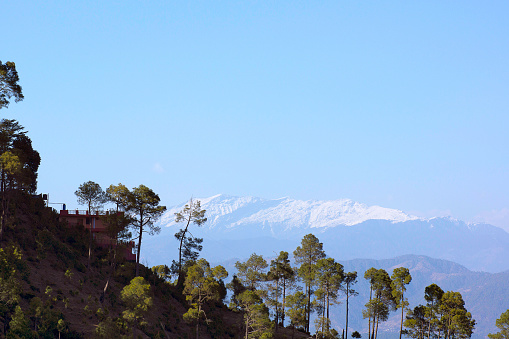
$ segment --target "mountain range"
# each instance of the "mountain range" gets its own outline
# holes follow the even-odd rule
[[[323,242],[325,253],[343,264],[346,272],[357,271],[359,279],[356,286],[359,296],[351,300],[349,329],[367,333],[367,322],[362,319],[362,310],[369,297],[369,287],[363,276],[365,271],[371,267],[384,268],[390,275],[395,267],[408,267],[413,277],[407,293],[411,308],[424,303],[424,288],[434,282],[445,290],[461,291],[467,307],[477,322],[473,338],[485,338],[488,333],[496,331],[495,321],[509,306],[509,233],[497,227],[486,224],[473,224],[450,218],[435,218],[425,219],[410,215],[398,210],[366,205],[345,199],[329,201],[301,201],[288,198],[270,199],[217,195],[199,200],[208,220],[202,227],[190,226],[192,235],[204,238],[201,256],[214,264],[221,264],[233,275],[235,261],[247,259],[253,252],[264,256],[268,261],[284,250],[292,254],[305,234],[312,233]],[[142,248],[142,258],[147,265],[168,264],[177,257],[178,244],[173,235],[182,225],[176,224],[174,214],[184,207],[185,203],[168,209],[159,222],[162,230],[159,235],[146,238]],[[382,337],[392,338],[399,327],[399,316],[394,312],[392,317],[380,327]],[[344,305],[338,305],[332,311],[332,323],[337,328],[344,326]]]
[[[302,201],[289,198],[270,199],[218,195],[199,200],[208,220],[202,227],[191,226],[190,230],[193,235],[204,238],[202,256],[215,263],[235,258],[245,258],[254,253],[271,256],[282,250],[292,252],[305,234],[312,233],[323,242],[325,251],[329,256],[344,260],[360,258],[382,259],[409,254],[423,255],[455,262],[475,271],[500,272],[509,269],[509,233],[498,227],[481,223],[468,223],[447,217],[425,219],[410,215],[398,210],[366,205],[346,199],[327,201]],[[176,257],[173,234],[182,226],[175,223],[174,213],[184,208],[184,203],[168,209],[159,222],[162,231],[158,236],[146,238],[142,252],[143,257],[151,264],[166,264]]]

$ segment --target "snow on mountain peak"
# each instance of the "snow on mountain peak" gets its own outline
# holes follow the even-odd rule
[[[301,229],[311,228],[324,230],[331,227],[340,226],[352,226],[371,219],[387,220],[395,223],[418,219],[417,217],[408,215],[401,211],[377,206],[369,206],[346,199],[323,201],[309,200],[305,201],[288,198],[268,199],[253,197],[239,197],[220,194],[207,198],[199,199],[202,207],[207,210],[206,216],[208,220],[204,227],[211,229],[234,229],[257,225],[263,229],[269,229],[273,231],[287,231],[294,228]],[[174,226],[174,213],[180,211],[185,203],[167,210],[161,221],[162,226]]]

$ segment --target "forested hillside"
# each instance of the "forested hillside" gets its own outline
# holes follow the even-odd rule
[[[87,207],[86,211],[64,214],[66,220],[48,205],[47,198],[37,194],[37,174],[41,159],[22,125],[17,120],[1,119],[0,127],[0,338],[110,338],[131,337],[154,338],[239,338],[248,330],[256,333],[261,326],[267,334],[273,332],[271,323],[256,324],[259,318],[254,312],[254,323],[245,324],[245,307],[233,311],[226,306],[226,288],[224,280],[229,274],[220,266],[211,268],[205,259],[198,259],[197,247],[192,245],[199,240],[182,233],[178,268],[162,266],[147,268],[140,261],[143,234],[159,232],[154,222],[165,209],[156,193],[144,185],[129,189],[122,184],[112,185],[104,192],[98,184],[88,180],[75,191],[79,203]],[[24,99],[14,62],[0,63],[0,109],[8,107],[11,99],[17,102]],[[301,332],[282,328],[277,335],[282,338],[303,337]],[[111,211],[100,213],[98,209],[107,202],[116,206]],[[136,240],[136,258],[125,251]],[[263,320],[269,320],[265,307],[261,312]],[[178,281],[171,278],[176,272],[179,277]],[[184,208],[183,219],[187,216]]]
[[[494,329],[495,318],[506,308],[508,271],[495,274],[472,272],[457,264],[421,256],[406,256],[388,260],[364,260],[340,261],[346,242],[381,248],[381,252],[409,248],[411,236],[419,235],[418,243],[432,243],[428,235],[454,237],[461,247],[471,244],[473,238],[495,239],[496,247],[470,246],[469,251],[481,252],[469,257],[474,259],[501,247],[505,252],[507,239],[499,229],[441,220],[418,220],[401,212],[377,207],[369,208],[347,201],[340,202],[342,212],[338,214],[333,204],[311,203],[313,211],[308,213],[300,202],[284,200],[301,211],[285,209],[282,214],[272,215],[261,210],[279,206],[273,202],[262,201],[262,209],[255,213],[272,221],[258,225],[249,208],[226,208],[226,220],[243,229],[217,224],[218,215],[208,215],[200,200],[194,199],[170,213],[174,243],[162,238],[170,257],[157,266],[146,267],[140,259],[147,246],[145,234],[157,236],[160,232],[158,221],[166,209],[155,192],[143,184],[129,190],[124,184],[110,185],[105,191],[94,181],[85,181],[75,192],[78,203],[87,207],[86,211],[53,210],[45,196],[37,194],[37,172],[42,159],[19,121],[2,119],[0,127],[0,337],[11,338],[263,338],[307,338],[334,339],[354,337],[382,338],[389,336],[466,338],[483,336]],[[241,256],[251,250],[250,257],[231,261],[226,265],[211,265],[201,250],[208,245],[195,231],[206,224],[209,217],[214,217],[212,226],[223,226],[223,232],[257,236],[292,233],[284,238],[295,242],[265,241],[264,245],[235,241],[227,245]],[[7,107],[11,98],[18,102],[23,99],[14,63],[0,64],[0,108]],[[392,224],[402,239],[390,241],[383,229]],[[328,246],[308,229],[318,225]],[[274,253],[269,257],[255,253],[259,248]],[[107,211],[99,210],[106,204],[115,206]],[[343,224],[342,233],[337,232],[338,221]],[[360,249],[349,254],[366,253]],[[438,241],[432,249],[444,245]],[[212,235],[211,227],[204,235]],[[366,233],[372,237],[364,242]],[[410,229],[406,223],[415,222]]]

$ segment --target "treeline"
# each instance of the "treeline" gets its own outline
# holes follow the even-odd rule
[[[289,253],[283,251],[270,262],[255,253],[248,260],[235,263],[236,273],[229,283],[225,283],[228,273],[223,266],[212,267],[205,259],[199,257],[203,240],[192,235],[189,227],[203,225],[207,219],[199,201],[190,201],[175,217],[176,222],[184,226],[174,235],[178,242],[178,258],[169,267],[165,265],[147,268],[140,264],[143,233],[155,234],[159,232],[156,222],[166,208],[160,205],[159,196],[143,184],[130,190],[122,184],[111,185],[104,191],[93,181],[83,183],[75,193],[79,203],[87,206],[89,214],[108,203],[114,206],[103,218],[107,234],[115,243],[107,248],[97,247],[91,229],[87,233],[81,225],[75,227],[58,221],[58,214],[45,207],[41,198],[35,196],[40,158],[23,128],[17,121],[4,119],[0,123],[0,195],[1,201],[0,246],[0,337],[15,338],[81,338],[85,336],[107,338],[145,336],[153,338],[184,338],[209,336],[215,338],[281,338],[306,337],[303,333],[311,333],[314,324],[315,338],[361,338],[359,330],[348,333],[349,304],[356,295],[357,272],[345,272],[342,265],[326,255],[321,242],[312,234],[306,235],[293,253],[293,266]],[[445,292],[434,283],[424,290],[426,303],[409,310],[405,292],[411,278],[409,270],[402,267],[394,270],[390,276],[384,269],[371,268],[363,275],[370,283],[370,297],[362,313],[368,324],[368,339],[376,339],[380,324],[388,319],[390,312],[401,310],[400,334],[416,338],[470,338],[475,324],[459,292]],[[0,109],[7,107],[11,98],[18,102],[23,99],[15,64],[0,62]],[[345,299],[346,317],[341,335],[332,325],[330,309]],[[131,263],[117,253],[131,240],[137,241],[136,263]],[[489,337],[498,339],[508,338],[509,310],[497,322],[500,332]],[[233,326],[224,325],[228,317],[234,320]],[[226,300],[229,289],[231,295],[227,309]],[[311,314],[316,314],[315,323],[311,323]]]
[[[359,293],[352,288],[357,281],[357,272],[345,272],[343,266],[332,258],[327,258],[321,242],[311,233],[302,238],[301,244],[293,253],[295,266],[291,265],[288,252],[283,251],[269,263],[262,256],[254,253],[248,260],[234,264],[237,272],[226,286],[231,292],[229,308],[237,312],[241,312],[244,318],[243,329],[246,338],[268,338],[278,334],[278,329],[287,326],[305,333],[312,333],[311,314],[316,313],[314,324],[316,338],[346,338],[348,334],[348,319],[350,299]],[[363,311],[363,316],[368,322],[368,338],[377,339],[379,324],[388,320],[391,311],[401,310],[400,338],[404,335],[414,338],[470,338],[476,323],[466,309],[461,294],[453,291],[445,292],[435,283],[425,288],[426,305],[419,305],[412,310],[408,309],[408,302],[405,296],[406,287],[412,280],[409,270],[403,267],[397,267],[390,276],[384,269],[371,268],[365,272],[364,277],[370,283],[370,297]],[[208,300],[220,300],[222,281],[228,274],[222,266],[211,268],[205,259],[190,260],[184,264],[187,267],[184,292],[191,304],[186,318],[195,321],[197,328],[197,336],[200,322],[207,324],[207,315],[201,311]],[[346,316],[342,333],[331,327],[330,307],[340,303],[340,299],[345,301]],[[162,265],[152,268],[161,273],[165,271]],[[171,270],[166,267],[167,276],[171,281]],[[354,330],[352,337],[360,337],[360,333]]]

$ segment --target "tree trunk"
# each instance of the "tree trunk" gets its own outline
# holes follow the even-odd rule
[[[379,316],[377,316],[376,321],[376,329],[374,338],[376,339],[377,337],[378,328],[379,320]]]
[[[311,290],[311,286],[312,285],[308,284],[308,296],[307,311],[306,326],[306,330],[309,334],[310,318],[310,311],[311,303],[310,298]]]
[[[276,291],[275,289],[276,297],[276,301],[275,310],[276,308],[275,317],[276,322],[275,327],[275,331],[278,332],[279,322],[278,304],[278,297],[279,279],[276,279]]]
[[[345,328],[346,336],[345,336],[347,339],[348,335],[348,315],[349,307],[348,309],[349,303],[349,287],[347,282],[346,297],[346,324]]]
[[[0,240],[2,240],[5,227],[6,211],[6,206],[5,187],[5,173],[2,169],[1,178],[1,186],[0,186],[2,197],[1,196],[2,202],[2,212],[1,216],[0,233]]]
[[[403,294],[402,292],[401,301],[401,310],[402,308],[401,315],[400,332],[400,334],[399,339],[403,338],[402,337],[402,329],[403,319],[404,305]]]
[[[432,311],[433,313],[433,305],[434,307],[433,298],[432,300],[432,304],[431,304],[429,320],[428,325],[428,334],[427,339],[430,339],[431,325],[432,318],[433,314]]]
[[[287,279],[283,278],[283,293],[282,298],[283,296],[282,307],[281,319],[282,327],[284,328],[285,310],[286,292],[286,280]]]
[[[369,314],[368,315],[368,339],[372,338],[371,331],[371,310],[368,310]],[[370,296],[369,300],[370,304],[369,304],[371,308],[372,292],[372,284],[370,287]]]
[[[92,228],[91,219],[92,221],[90,214],[91,216],[91,203],[89,200],[88,207],[88,216],[90,221],[89,228],[89,247],[88,251],[87,270],[87,277],[89,274],[91,264],[92,244]],[[86,217],[85,219],[85,228],[86,226]]]
[[[199,339],[199,323],[201,311],[201,304],[199,300],[198,305],[198,317],[196,327],[196,339]]]
[[[327,312],[326,319],[326,332],[328,335],[329,331],[329,290],[327,287],[326,304],[326,314]]]
[[[246,323],[245,327],[246,325],[245,334],[245,339],[248,339],[248,332],[249,322],[249,318],[247,314],[247,310],[246,312]]]
[[[179,265],[178,270],[179,268],[179,273],[177,281],[177,286],[182,286],[183,282],[182,265],[182,251],[183,241],[188,230],[188,228],[190,224],[191,219],[191,215],[189,215],[187,223],[183,233],[180,240],[179,251]]]
[[[139,265],[141,249],[141,245],[143,228],[142,217],[143,213],[141,213],[140,216],[139,234],[139,238],[137,252],[136,268],[136,272],[135,277],[138,277],[139,273]]]

